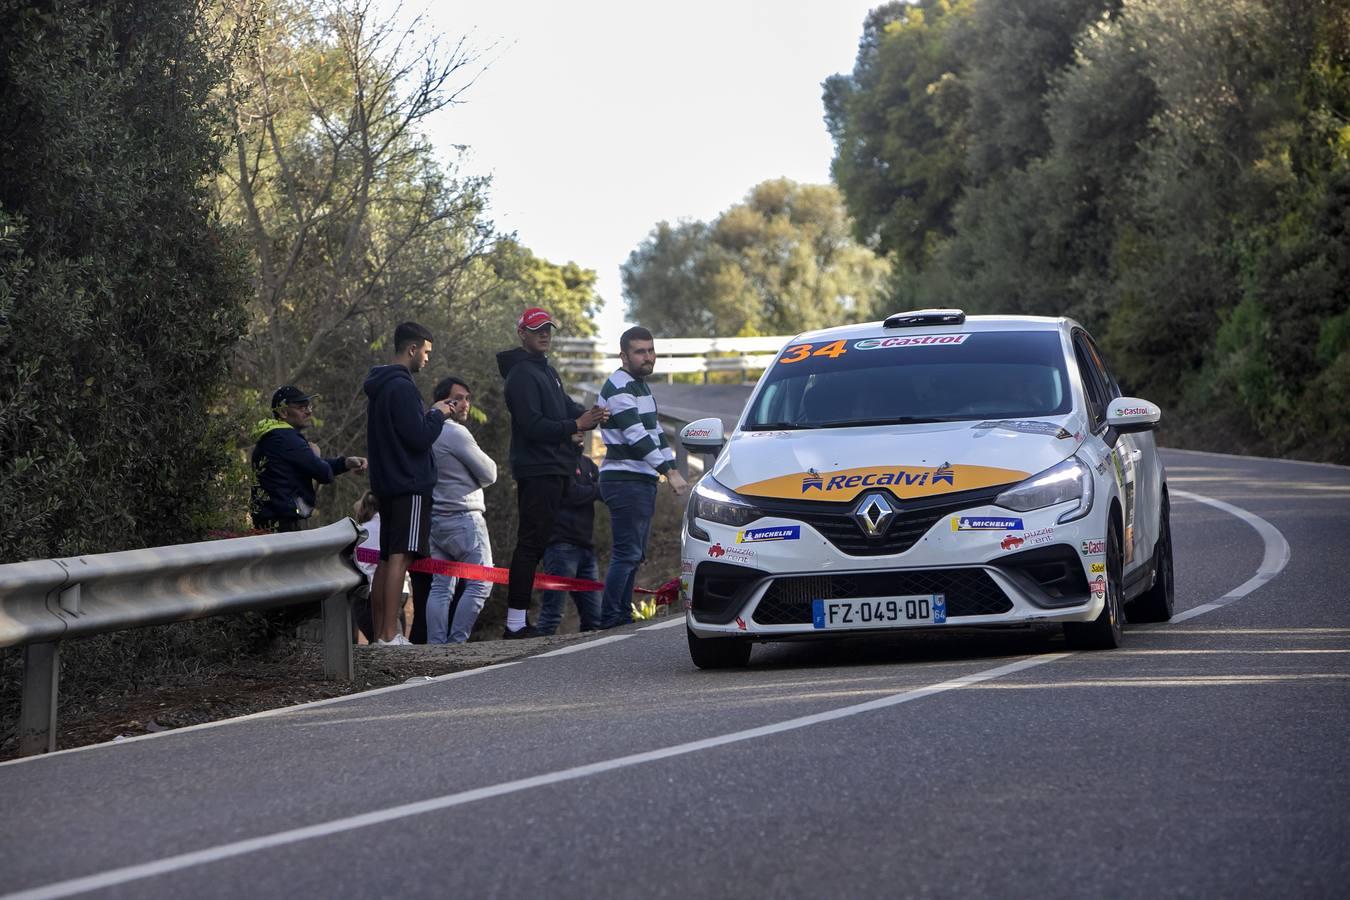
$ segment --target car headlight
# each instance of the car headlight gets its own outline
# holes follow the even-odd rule
[[[1029,511],[1077,500],[1077,505],[1059,517],[1057,523],[1066,523],[1085,516],[1092,508],[1094,497],[1094,484],[1089,466],[1076,457],[1072,457],[998,495],[994,502],[998,506],[1017,511]]]
[[[711,522],[737,527],[743,526],[763,516],[762,511],[734,492],[726,488],[710,476],[706,476],[694,487],[688,507],[687,521],[691,535],[702,540],[710,540],[708,533],[697,526],[695,520],[700,518]]]

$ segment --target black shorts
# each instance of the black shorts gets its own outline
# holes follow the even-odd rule
[[[412,554],[420,558],[429,557],[432,497],[428,495],[402,495],[379,499],[380,529],[379,535],[381,560],[396,554]]]

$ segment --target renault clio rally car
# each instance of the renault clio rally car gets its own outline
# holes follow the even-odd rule
[[[729,438],[716,417],[691,422],[680,433],[686,449],[718,456],[691,493],[683,533],[681,582],[691,658],[702,669],[744,666],[755,642],[890,632],[897,629],[1061,623],[1069,645],[1082,649],[1116,647],[1123,621],[1166,621],[1173,613],[1173,576],[1166,477],[1152,436],[1162,412],[1148,401],[1123,395],[1091,337],[1073,320],[1014,316],[967,316],[959,310],[927,310],[894,315],[883,321],[800,334],[781,350],[759,381]]]

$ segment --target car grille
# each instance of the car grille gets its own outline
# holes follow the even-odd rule
[[[1013,604],[984,569],[963,568],[781,577],[771,583],[753,614],[754,622],[764,625],[806,624],[812,623],[812,601],[816,599],[845,599],[873,597],[945,594],[948,617],[993,615],[1010,611]]]
[[[754,503],[767,513],[800,521],[811,526],[841,552],[853,556],[875,556],[899,554],[908,550],[938,522],[944,518],[975,506],[986,504],[1001,491],[1002,487],[916,500],[899,500],[888,498],[898,508],[882,535],[875,537],[866,536],[852,515],[857,499],[844,503],[828,503],[816,501],[776,501],[754,498]]]

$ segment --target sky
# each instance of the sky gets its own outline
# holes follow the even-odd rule
[[[756,183],[780,176],[814,184],[828,182],[832,145],[822,117],[821,82],[831,74],[852,70],[865,15],[881,0],[684,0],[678,3],[526,0],[444,0],[426,12],[426,30],[454,39],[464,34],[487,66],[460,98],[463,102],[437,114],[427,132],[447,159],[457,144],[467,147],[458,164],[462,173],[492,176],[490,216],[501,231],[512,232],[537,255],[556,263],[573,261],[598,273],[598,291],[607,302],[598,320],[602,338],[614,341],[625,326],[619,267],[659,221],[708,220],[742,199]]]

